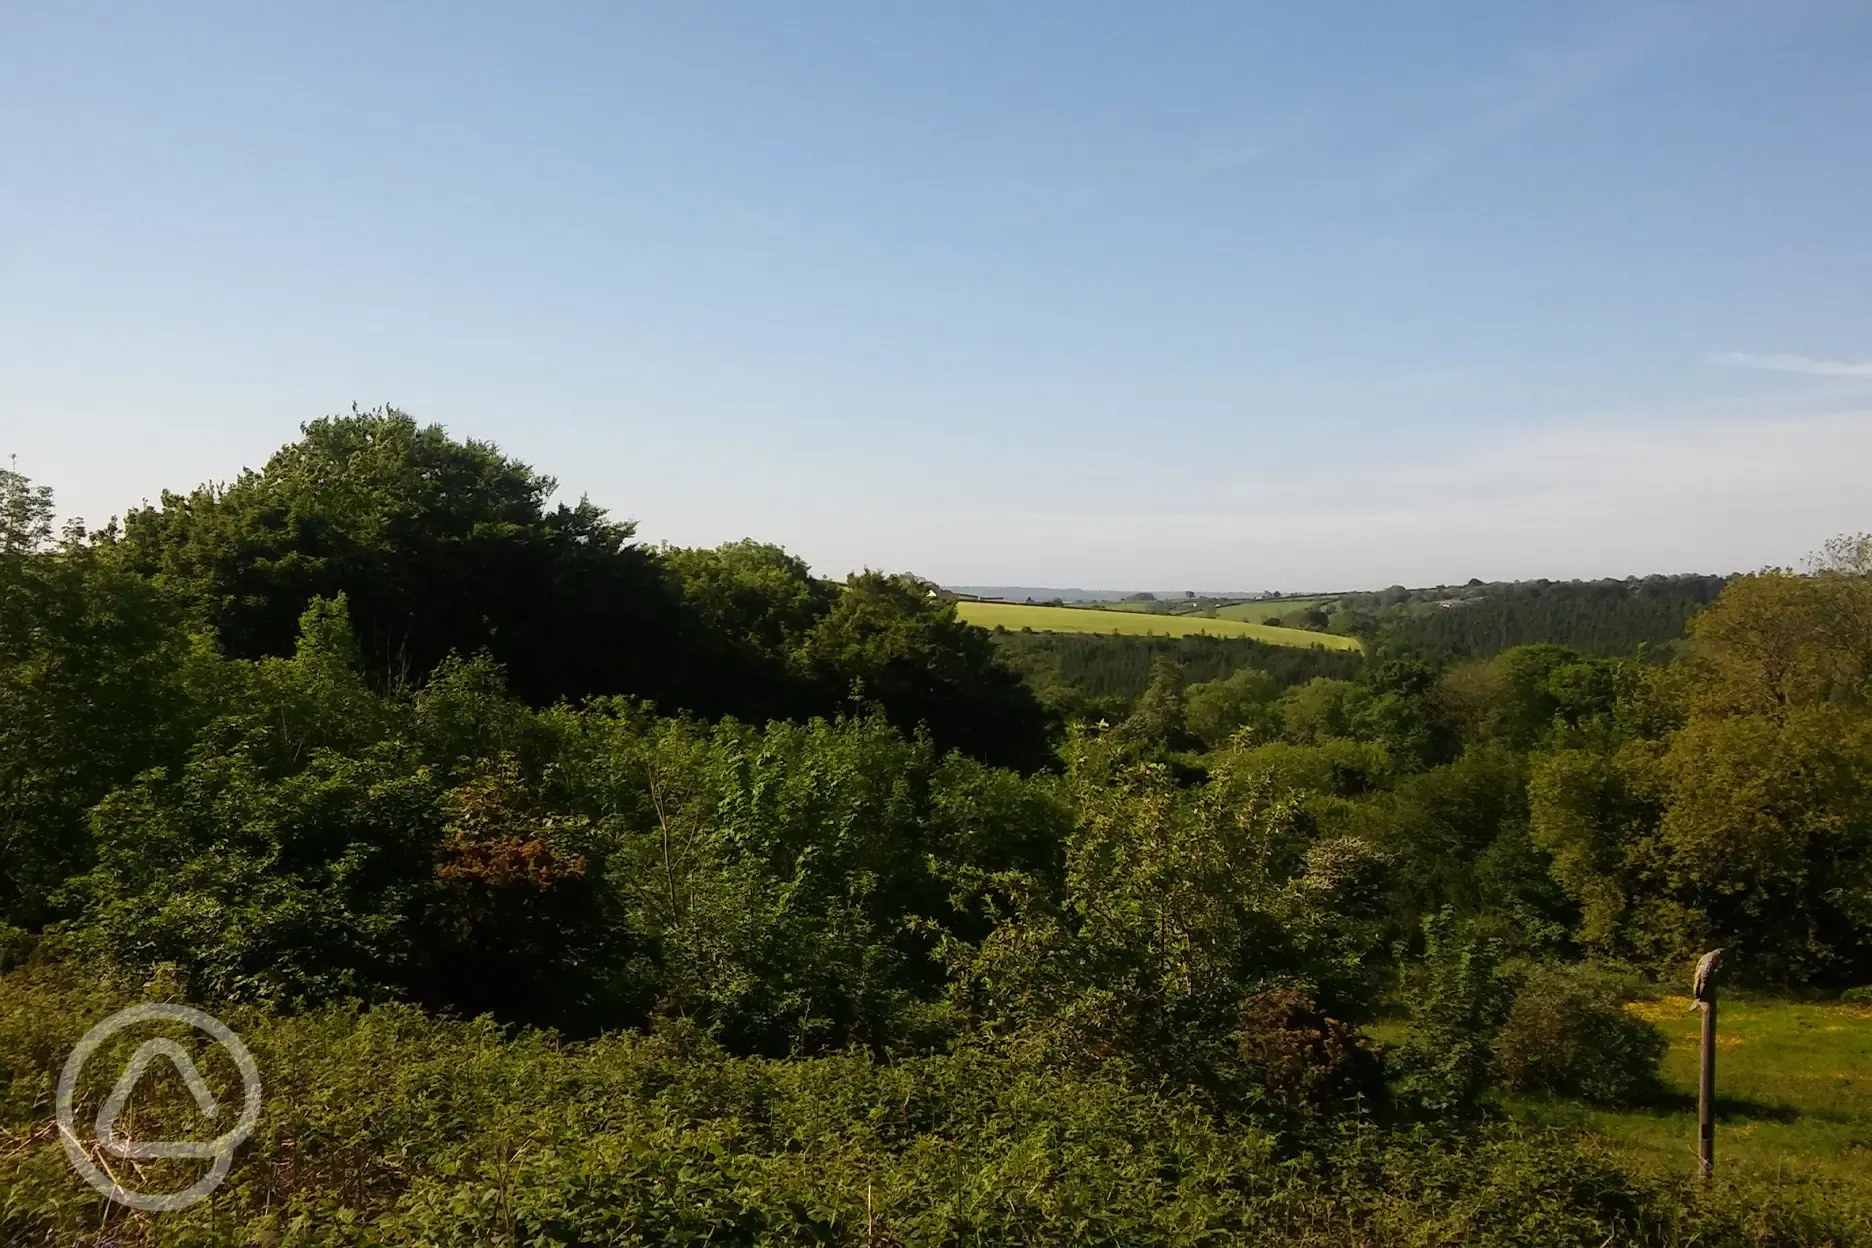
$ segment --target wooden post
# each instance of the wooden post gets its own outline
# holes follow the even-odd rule
[[[1713,988],[1701,1004],[1703,1015],[1702,1019],[1698,1103],[1698,1172],[1701,1179],[1707,1180],[1712,1176],[1714,1159],[1715,1072],[1717,1005]]]
[[[1698,1176],[1707,1182],[1713,1175],[1715,1114],[1715,1067],[1717,1012],[1715,973],[1721,964],[1723,949],[1707,952],[1699,961],[1693,979],[1693,1007],[1703,1010],[1701,1034],[1698,1100]]]

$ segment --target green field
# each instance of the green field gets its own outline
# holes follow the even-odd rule
[[[1150,613],[1167,615],[1186,614],[1200,614],[1202,608],[1195,603],[1183,600],[1165,599],[1154,602],[1120,601],[1098,603],[1066,604],[1075,608],[1136,613]]]
[[[1764,1178],[1816,1176],[1872,1189],[1872,1008],[1741,997],[1725,998],[1720,1007],[1717,1064],[1718,1111],[1717,1168]],[[1661,1069],[1672,1095],[1666,1105],[1643,1110],[1608,1111],[1568,1102],[1515,1101],[1509,1109],[1524,1121],[1582,1126],[1607,1138],[1647,1163],[1686,1173],[1694,1164],[1696,1131],[1695,1090],[1699,1021],[1684,997],[1630,1005],[1665,1031],[1672,1045]]]
[[[1336,596],[1315,596],[1286,599],[1258,600],[1230,604],[1219,608],[1218,614],[1225,619],[1258,622],[1270,616],[1284,616],[1290,613],[1316,607],[1324,608],[1336,601]]]
[[[1181,637],[1195,635],[1249,638],[1276,645],[1351,650],[1362,649],[1356,638],[1235,620],[1123,611],[970,601],[958,602],[958,613],[965,622],[989,628],[999,625],[1011,630],[1026,628],[1039,632],[1095,633]]]
[[[1084,609],[1140,613],[1148,613],[1154,608],[1165,604],[1158,602],[1123,600],[1097,603],[1072,604],[1075,609]]]

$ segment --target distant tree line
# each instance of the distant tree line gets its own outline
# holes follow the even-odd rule
[[[1641,645],[1666,646],[1680,640],[1691,617],[1717,599],[1729,578],[1704,575],[1655,576],[1620,581],[1476,583],[1462,587],[1423,591],[1386,590],[1376,594],[1348,594],[1339,600],[1332,628],[1367,638],[1381,649],[1397,652],[1436,653],[1483,659],[1519,645],[1547,642],[1569,646],[1584,653],[1606,657],[1631,654]]]

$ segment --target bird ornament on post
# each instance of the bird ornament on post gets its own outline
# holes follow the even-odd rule
[[[1692,1010],[1701,1008],[1712,999],[1714,974],[1721,966],[1725,950],[1719,948],[1705,953],[1699,960],[1695,969],[1692,987]]]

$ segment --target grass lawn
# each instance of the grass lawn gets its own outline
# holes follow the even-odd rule
[[[1196,635],[1250,638],[1272,644],[1357,651],[1362,648],[1356,638],[1226,619],[1211,619],[1196,615],[1170,615],[1094,609],[964,601],[957,603],[960,619],[989,629],[999,625],[1015,631],[1026,627],[1038,632],[1115,633],[1178,637]]]
[[[1718,1170],[1751,1172],[1770,1178],[1815,1176],[1848,1182],[1872,1192],[1872,1008],[1826,1004],[1799,1004],[1768,998],[1726,996],[1720,1001],[1716,1070],[1718,1101],[1716,1156]],[[1643,1161],[1687,1173],[1694,1168],[1696,1147],[1695,1097],[1699,1020],[1683,996],[1628,1006],[1664,1029],[1672,1044],[1661,1070],[1671,1090],[1666,1104],[1641,1110],[1601,1110],[1571,1102],[1520,1100],[1510,1103],[1510,1112],[1527,1122],[1581,1125],[1624,1147]]]

